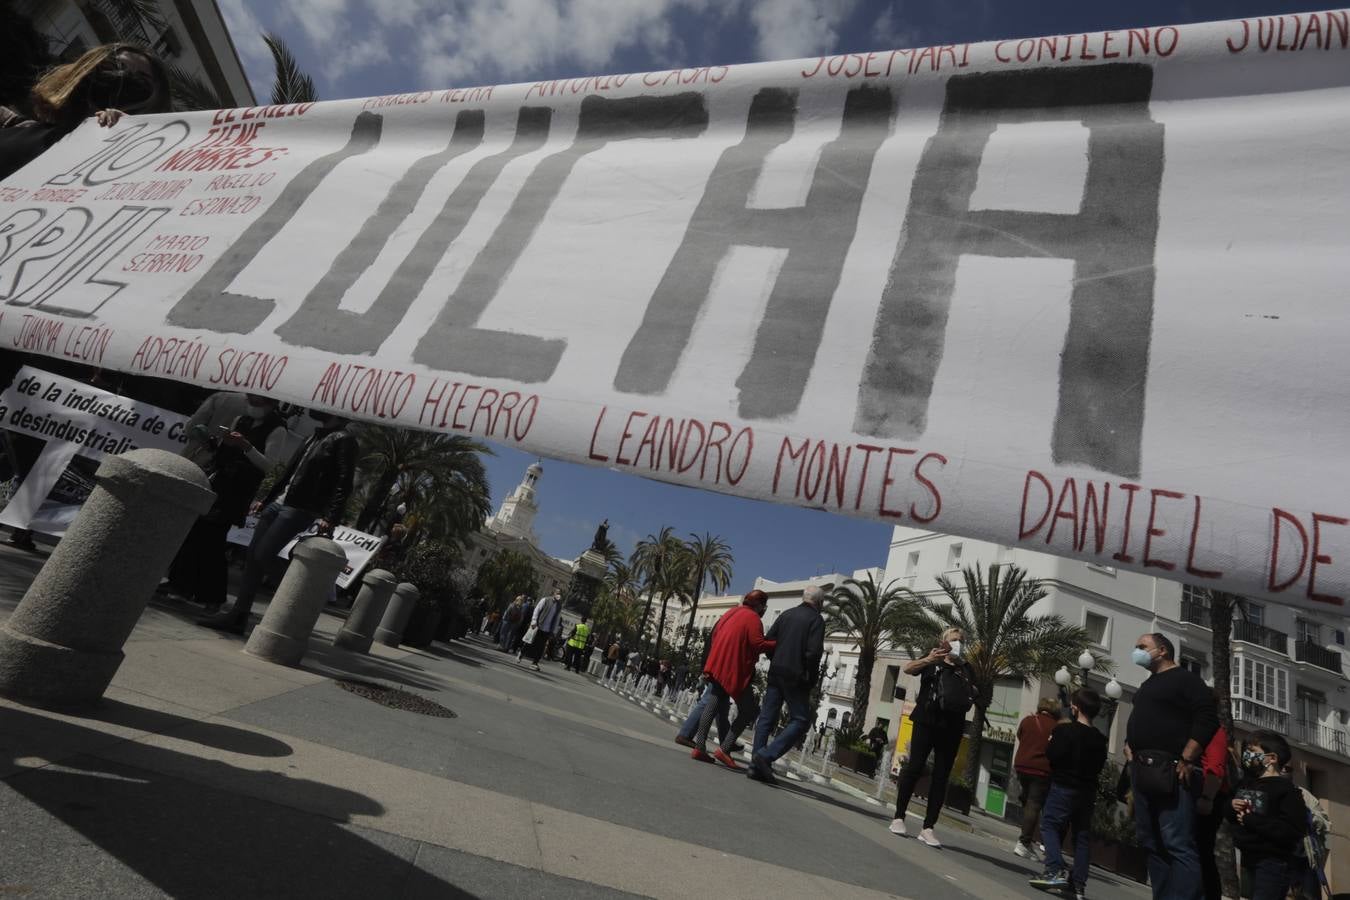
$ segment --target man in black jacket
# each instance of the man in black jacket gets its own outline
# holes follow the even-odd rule
[[[755,727],[751,763],[747,770],[748,778],[773,784],[772,763],[791,749],[808,728],[811,714],[809,703],[810,691],[823,654],[824,621],[819,609],[824,595],[820,587],[810,586],[804,591],[801,605],[782,613],[775,621],[765,638],[777,642],[771,662],[761,712]],[[790,721],[772,743],[768,743],[769,735],[778,719],[783,702],[788,705]]]
[[[1202,778],[1200,766],[1202,753],[1219,725],[1214,694],[1199,676],[1177,664],[1173,643],[1159,632],[1139,636],[1131,661],[1151,672],[1134,697],[1132,713],[1127,724],[1126,752],[1131,764],[1136,832],[1140,843],[1148,853],[1150,882],[1155,900],[1192,900],[1198,898],[1202,882],[1199,855],[1195,838],[1195,801]]]
[[[239,634],[244,632],[256,593],[269,564],[291,540],[317,522],[318,534],[328,536],[340,521],[353,484],[357,453],[357,438],[348,430],[346,418],[312,410],[310,415],[321,423],[319,427],[295,455],[263,499],[254,504],[254,511],[261,510],[246,556],[245,568],[239,592],[232,607],[219,615],[197,620],[199,625]]]

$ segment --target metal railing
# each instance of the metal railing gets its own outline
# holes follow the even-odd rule
[[[1290,716],[1286,713],[1245,700],[1234,698],[1232,704],[1233,719],[1256,726],[1260,729],[1284,733],[1288,731]]]
[[[1181,602],[1181,622],[1200,625],[1206,627],[1210,627],[1210,609],[1204,602],[1184,598]]]
[[[1317,722],[1295,720],[1289,735],[1297,741],[1311,745],[1345,756],[1350,756],[1350,742],[1345,731]]]
[[[1261,646],[1282,654],[1288,655],[1288,635],[1283,632],[1243,620],[1234,621],[1232,639]]]
[[[1316,666],[1339,674],[1342,673],[1342,663],[1340,654],[1311,641],[1305,640],[1295,641],[1295,658],[1301,662],[1306,662]]]

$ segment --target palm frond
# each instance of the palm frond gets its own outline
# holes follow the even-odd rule
[[[204,79],[175,65],[169,65],[168,68],[174,109],[179,111],[212,110],[222,109],[227,105]]]
[[[318,101],[317,89],[311,77],[302,71],[296,59],[284,40],[269,33],[264,33],[263,38],[273,56],[275,71],[271,100],[273,104],[303,103]]]

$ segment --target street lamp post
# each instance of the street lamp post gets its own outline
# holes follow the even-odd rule
[[[1069,688],[1086,685],[1089,672],[1098,665],[1098,658],[1085,650],[1076,661],[1079,671],[1076,675],[1066,666],[1062,666],[1054,673],[1054,679],[1059,687],[1059,696],[1062,707],[1067,710],[1069,706]],[[1123,691],[1122,687],[1113,676],[1103,689],[1107,699],[1105,706],[1106,718],[1108,730]]]

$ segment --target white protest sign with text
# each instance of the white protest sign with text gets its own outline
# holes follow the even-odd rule
[[[0,186],[0,346],[226,390],[256,391],[371,422],[470,434],[533,452],[668,481],[1021,546],[1305,606],[1341,608],[1350,592],[1350,490],[1341,472],[1349,441],[1350,319],[1343,314],[1350,245],[1350,11],[1288,16],[422,93],[323,103],[128,118],[111,130],[85,125]]]

